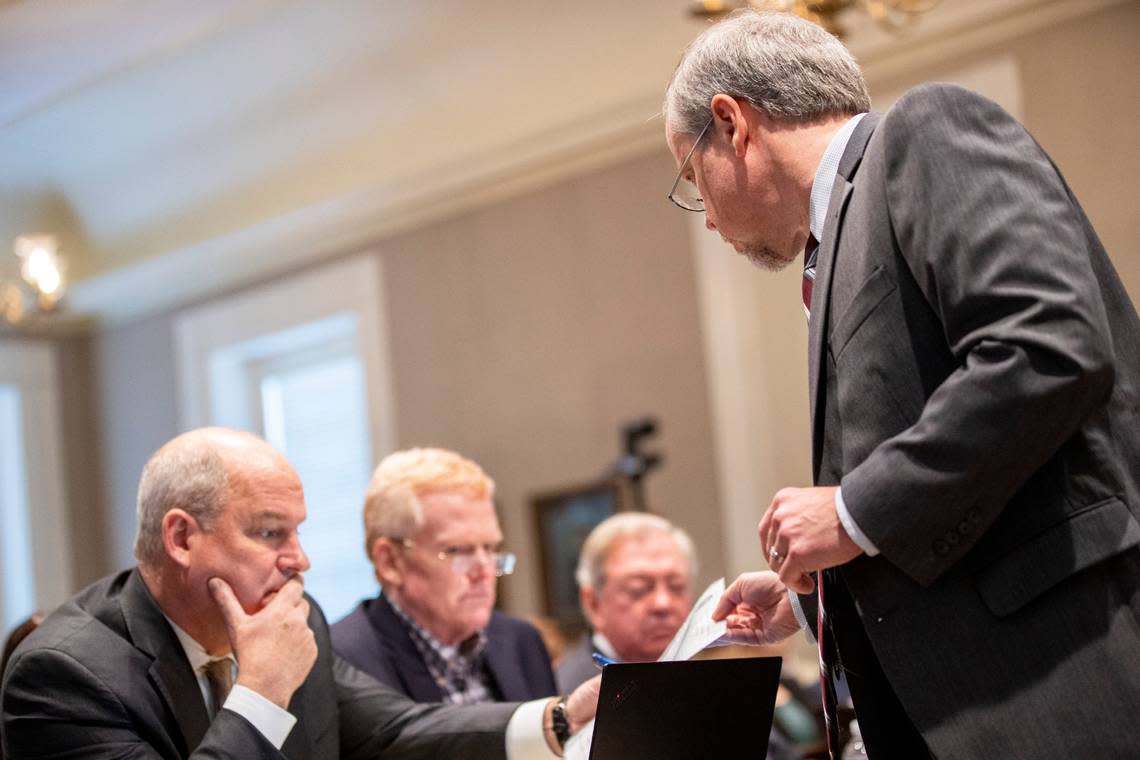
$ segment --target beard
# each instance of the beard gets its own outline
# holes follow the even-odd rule
[[[778,272],[784,269],[794,260],[779,255],[768,245],[761,243],[739,243],[725,240],[732,244],[737,251],[743,255],[754,265],[761,269],[771,272]]]

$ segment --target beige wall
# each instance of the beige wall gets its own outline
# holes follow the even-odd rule
[[[107,568],[115,570],[134,564],[132,551],[135,523],[135,495],[143,465],[153,452],[179,432],[177,417],[177,392],[174,367],[172,323],[170,315],[160,315],[101,332],[94,343],[96,357],[94,383],[98,393],[100,422],[98,443],[104,470],[99,482],[107,511],[104,523],[107,533]]]
[[[1140,302],[1140,205],[1136,185],[1140,172],[1140,150],[1137,146],[1140,117],[1140,3],[1131,2],[1084,20],[1070,28],[1055,29],[1018,42],[1011,48],[1022,62],[1027,127],[1051,154],[1082,203],[1127,286],[1134,302]]]

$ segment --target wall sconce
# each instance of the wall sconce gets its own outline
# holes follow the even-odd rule
[[[53,235],[22,235],[14,241],[14,252],[19,262],[20,280],[0,280],[0,319],[10,324],[18,324],[35,312],[45,313],[55,311],[64,292],[66,263],[58,251],[57,242]]]

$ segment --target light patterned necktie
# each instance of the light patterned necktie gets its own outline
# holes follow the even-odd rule
[[[233,661],[228,658],[223,658],[209,661],[203,668],[209,686],[213,704],[213,710],[212,717],[216,715],[221,709],[233,685]]]
[[[825,582],[826,571],[822,570],[817,573],[817,626],[816,635],[819,648],[820,682],[829,756],[834,760],[838,759],[839,739],[839,731],[834,667],[836,656],[825,606],[825,586],[830,585],[830,581]],[[810,234],[805,251],[805,261],[802,285],[802,295],[806,315],[810,321],[811,302],[816,272],[816,262],[818,243]]]

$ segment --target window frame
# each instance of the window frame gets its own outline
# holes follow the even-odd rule
[[[210,355],[217,351],[306,324],[348,315],[356,320],[358,349],[364,372],[373,462],[395,449],[397,425],[389,359],[389,340],[383,298],[383,265],[376,255],[363,253],[189,309],[176,318],[174,326],[177,372],[179,380],[179,417],[181,429],[186,430],[213,424],[225,424],[246,429],[257,429],[259,420],[244,418],[241,410],[226,408],[211,396]],[[228,371],[214,367],[214,373]],[[236,357],[246,361],[254,357]]]

